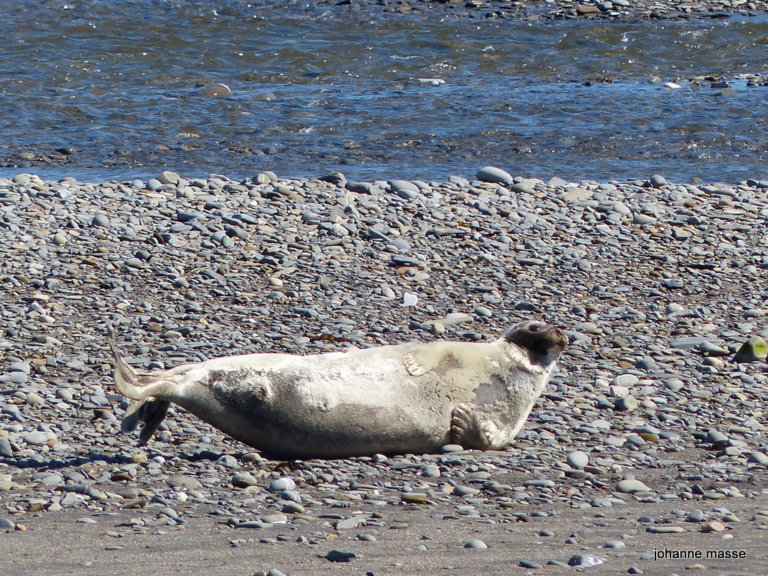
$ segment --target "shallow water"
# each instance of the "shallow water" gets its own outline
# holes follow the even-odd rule
[[[640,178],[657,172],[675,180],[736,181],[747,178],[768,179],[768,86],[747,87],[747,77],[761,72],[768,81],[768,17],[671,22],[643,21],[629,23],[592,21],[524,22],[355,15],[341,9],[253,8],[242,2],[179,2],[14,2],[0,0],[0,134],[0,175],[32,170],[45,175],[114,178],[174,170],[191,177],[222,173],[239,178],[270,169],[282,176],[319,176],[338,169],[352,179],[401,178],[433,180],[456,174],[470,178],[482,165],[493,164],[515,174],[572,179]],[[227,96],[208,95],[201,85],[222,82],[233,91]],[[727,82],[727,88],[715,87],[705,77]]]

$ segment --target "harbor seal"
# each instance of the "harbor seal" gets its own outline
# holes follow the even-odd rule
[[[569,342],[563,330],[538,321],[525,321],[511,327],[497,341],[486,343],[446,341],[411,343],[302,356],[274,352],[224,357],[148,373],[136,371],[124,360],[111,338],[115,362],[114,378],[119,391],[132,401],[122,425],[123,432],[131,432],[142,421],[141,442],[147,443],[163,419],[171,403],[175,403],[233,437],[276,458],[336,458],[374,454],[433,453],[449,442],[476,449],[501,449],[515,438],[549,379],[557,359]]]

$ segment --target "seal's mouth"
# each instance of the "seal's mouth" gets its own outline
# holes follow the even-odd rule
[[[552,327],[552,335],[554,339],[554,343],[561,351],[565,349],[569,344],[569,340],[563,329],[555,327]]]

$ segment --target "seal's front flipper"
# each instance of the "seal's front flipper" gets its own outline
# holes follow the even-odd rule
[[[479,449],[484,450],[491,447],[491,442],[481,423],[466,405],[459,405],[452,410],[451,419],[451,429],[450,434],[451,442],[462,446],[469,449]]]
[[[421,376],[432,368],[426,364],[423,359],[419,359],[415,353],[407,353],[403,358],[403,363],[407,373],[412,376]]]
[[[428,372],[434,372],[439,376],[443,376],[450,370],[461,367],[461,363],[456,358],[453,351],[444,347],[438,347],[437,343],[434,343],[428,347],[418,347],[406,353],[403,358],[403,363],[408,374],[412,376],[420,376]]]

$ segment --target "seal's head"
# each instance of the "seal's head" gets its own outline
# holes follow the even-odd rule
[[[531,364],[543,367],[547,367],[554,363],[568,344],[568,338],[562,329],[537,321],[524,321],[513,326],[506,331],[503,337],[505,341],[516,345],[527,354]]]

